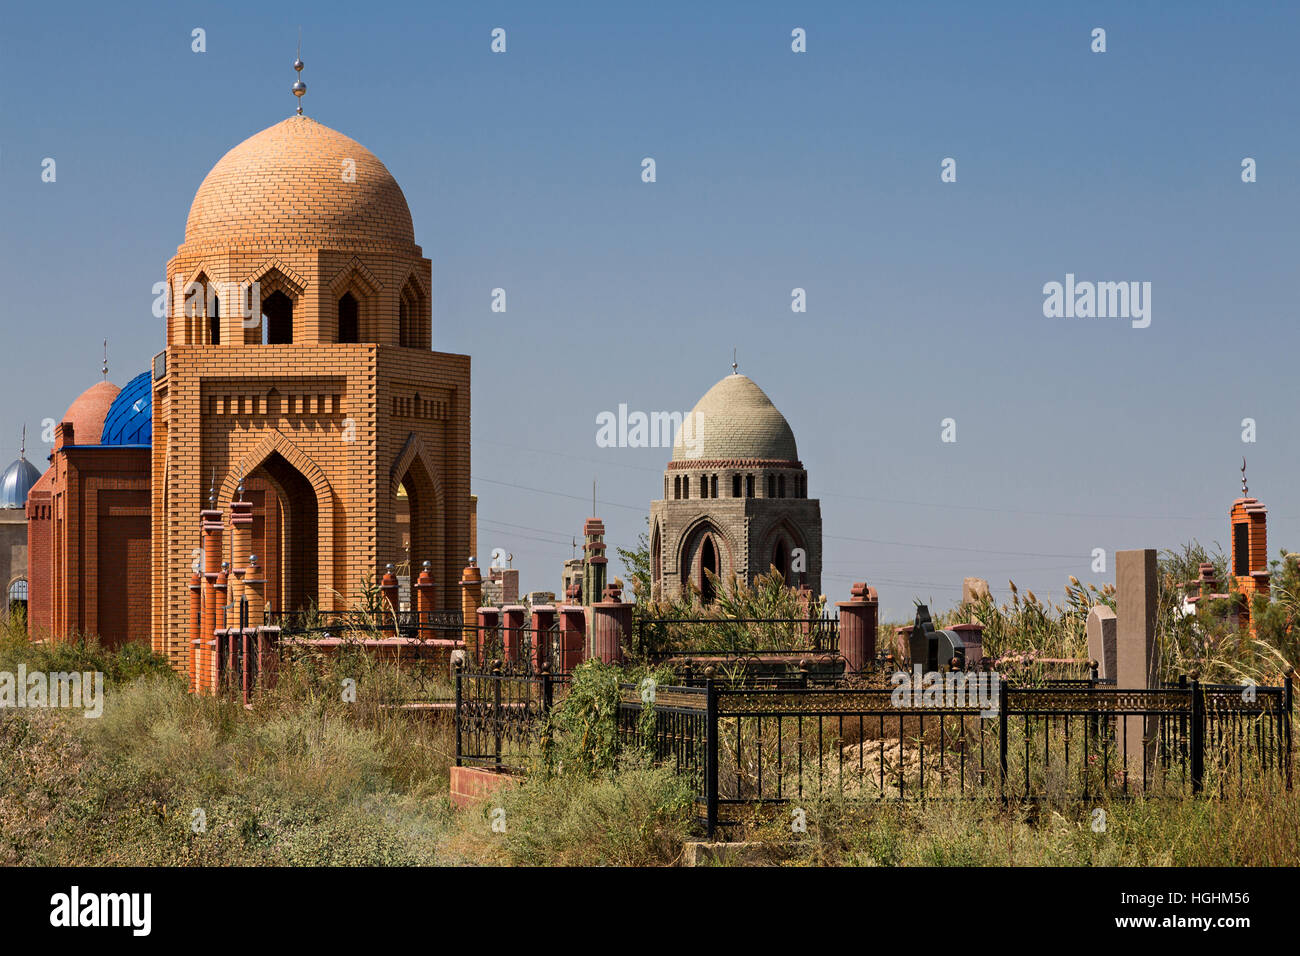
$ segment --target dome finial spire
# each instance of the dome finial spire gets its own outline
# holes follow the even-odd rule
[[[103,380],[107,382],[108,371],[107,348],[107,340],[105,339],[103,343],[103,355],[102,372]]]
[[[738,374],[737,349],[733,347],[733,361],[732,366],[733,374]]]
[[[305,83],[301,79],[301,73],[305,65],[301,59],[301,26],[299,32],[299,38],[297,55],[294,64],[294,68],[297,74],[297,78],[290,90],[298,100],[297,115],[303,115],[302,102],[302,98],[305,94],[307,88]]]
[[[24,423],[22,427],[22,434],[20,448],[20,458],[25,459],[25,440],[26,428]]]
[[[1241,467],[1242,479],[1242,497],[1248,497],[1248,489],[1246,477],[1246,459],[1243,455],[1243,463]]]

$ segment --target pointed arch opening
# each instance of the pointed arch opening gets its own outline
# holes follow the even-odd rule
[[[702,543],[700,564],[699,585],[702,603],[706,605],[712,605],[716,598],[716,594],[713,577],[719,574],[719,564],[717,550],[712,535],[706,535]]]
[[[425,561],[430,562],[437,593],[445,594],[450,587],[445,549],[445,507],[443,489],[439,476],[431,464],[427,449],[419,438],[412,433],[390,472],[390,492],[393,497],[393,528],[384,547],[393,556],[384,560],[402,568],[413,578],[419,575]]]
[[[657,592],[662,578],[662,545],[660,529],[657,523],[653,529],[651,545],[652,580],[652,593]]]
[[[262,344],[270,345],[293,344],[293,302],[284,292],[277,290],[262,299],[262,315],[261,328]]]
[[[786,584],[791,584],[790,567],[790,550],[785,538],[781,537],[777,541],[773,551],[771,565],[780,573]]]
[[[267,578],[269,593],[275,595],[280,603],[271,610],[293,613],[305,611],[318,603],[320,590],[320,518],[316,491],[311,482],[278,451],[272,451],[251,474],[249,478],[265,480],[267,491],[263,499],[261,513],[254,507],[254,540],[260,539],[265,553],[259,555],[259,564]]]
[[[427,349],[431,347],[430,333],[426,319],[426,299],[423,291],[412,276],[403,286],[399,295],[398,344],[403,347]]]
[[[360,342],[360,315],[359,304],[355,296],[350,291],[344,293],[338,301],[338,331],[337,342],[354,344]]]

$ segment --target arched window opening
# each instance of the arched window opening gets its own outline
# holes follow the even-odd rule
[[[701,549],[700,572],[700,587],[702,604],[709,605],[714,603],[716,596],[714,585],[710,575],[718,575],[718,555],[711,536],[706,536]]]
[[[789,554],[785,539],[779,539],[775,546],[772,559],[772,564],[782,576],[786,583],[790,583]]]
[[[389,559],[395,566],[398,578],[409,577],[411,573],[412,501],[407,485],[410,479],[408,475],[399,485],[396,495],[394,514],[394,543],[396,547]]]
[[[212,296],[212,309],[208,319],[209,342],[213,345],[219,345],[221,338],[220,328],[221,328],[220,320],[221,316],[220,307],[220,301],[218,297]]]
[[[716,474],[711,477],[710,497],[714,498],[718,498],[718,479]]]
[[[28,583],[26,578],[18,578],[11,583],[8,590],[8,614],[9,620],[17,622],[25,621],[28,601]]]
[[[262,343],[268,345],[289,344],[293,343],[293,304],[289,297],[282,292],[277,291],[262,300]]]
[[[412,335],[411,330],[411,308],[405,296],[402,296],[399,302],[399,345],[405,347],[409,346]]]
[[[701,475],[699,483],[700,485],[700,498],[709,498],[709,493],[708,480],[707,476]]]
[[[349,291],[338,300],[338,343],[354,344],[359,342],[359,309],[357,300]]]
[[[399,319],[398,340],[399,346],[413,348],[429,348],[429,343],[427,330],[423,331],[424,302],[422,294],[413,281],[408,281],[402,289],[399,298]]]
[[[673,496],[674,500],[680,500],[681,494],[681,480],[680,476],[674,476]]]
[[[783,475],[778,476],[778,497],[782,498],[786,498],[786,485],[785,476]]]
[[[755,498],[755,492],[754,477],[752,474],[746,476],[746,498]]]
[[[733,498],[737,498],[741,497],[741,476],[735,473],[732,477],[732,490],[731,494]]]

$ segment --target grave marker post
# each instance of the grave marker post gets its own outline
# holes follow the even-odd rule
[[[1149,690],[1157,684],[1155,636],[1157,607],[1157,553],[1153,548],[1116,552],[1117,615],[1116,638],[1116,671],[1117,687],[1122,690]],[[1154,755],[1156,720],[1143,716],[1121,718],[1124,729],[1124,751],[1126,779],[1135,779],[1145,790],[1147,771]]]

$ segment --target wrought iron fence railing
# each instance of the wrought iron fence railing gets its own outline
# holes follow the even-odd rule
[[[397,636],[417,640],[463,640],[465,628],[460,609],[420,613],[413,610],[392,611],[379,609],[372,612],[361,610],[313,610],[292,611],[268,610],[263,615],[263,624],[278,626],[285,636],[379,638]]]
[[[925,798],[1036,801],[1046,798],[1093,799],[1102,795],[1183,795],[1243,786],[1246,777],[1272,775],[1292,786],[1292,679],[1280,687],[1202,685],[1194,681],[1144,691],[1094,684],[1014,687],[998,674],[958,672],[968,683],[963,697],[899,699],[897,686],[731,686],[710,675],[702,686],[622,685],[617,722],[619,740],[670,765],[693,780],[707,831],[734,824],[739,809],[830,797],[876,800]],[[457,760],[502,769],[522,769],[545,744],[546,716],[554,702],[557,680],[547,672],[511,673],[498,661],[488,673],[457,673]],[[942,694],[954,689],[950,674],[938,686]]]

